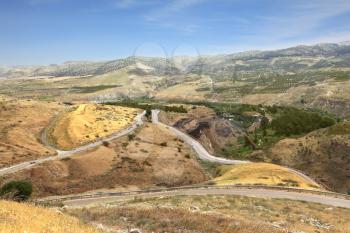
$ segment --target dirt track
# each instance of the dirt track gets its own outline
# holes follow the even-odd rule
[[[43,163],[47,161],[57,160],[69,157],[75,154],[83,152],[101,145],[104,141],[110,141],[115,139],[126,135],[132,132],[141,125],[143,124],[142,118],[145,114],[145,112],[142,113],[137,115],[134,123],[129,127],[128,128],[111,135],[111,136],[104,138],[100,140],[74,149],[69,151],[63,151],[57,150],[57,156],[53,156],[35,160],[31,161],[25,162],[5,168],[0,169],[0,176],[12,173],[33,167],[34,166]]]

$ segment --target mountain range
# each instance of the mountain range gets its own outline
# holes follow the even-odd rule
[[[13,78],[27,76],[27,77],[48,76],[58,77],[67,76],[75,76],[98,75],[104,74],[125,68],[135,64],[143,64],[143,68],[137,67],[134,72],[144,72],[156,75],[174,75],[195,73],[214,76],[223,75],[229,75],[235,72],[250,73],[248,72],[270,71],[283,73],[286,72],[298,72],[302,71],[335,68],[345,68],[350,66],[350,41],[339,43],[328,43],[309,46],[302,45],[285,49],[270,51],[251,51],[224,55],[206,56],[200,56],[196,57],[184,56],[170,58],[148,57],[131,57],[109,61],[100,62],[78,61],[72,61],[57,65],[39,66],[0,66],[0,77],[6,77]],[[142,69],[149,66],[150,69]]]

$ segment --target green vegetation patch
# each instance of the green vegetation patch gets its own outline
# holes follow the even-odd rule
[[[158,103],[142,103],[136,100],[122,100],[124,101],[114,102],[110,102],[105,104],[112,105],[121,106],[125,107],[138,108],[146,110],[148,113],[149,114],[152,109],[158,109],[167,112],[187,113],[187,110],[181,105],[170,105]]]
[[[222,156],[232,159],[245,159],[255,150],[266,149],[281,140],[287,137],[299,137],[318,129],[325,128],[333,125],[338,121],[335,117],[325,112],[315,109],[300,109],[288,106],[269,106],[242,104],[220,103],[197,102],[192,104],[202,105],[212,109],[220,116],[229,120],[234,125],[247,129],[260,118],[260,127],[258,127],[252,132],[247,132],[246,137],[239,138],[237,141],[227,146],[219,152]],[[344,133],[349,132],[344,129],[343,128]],[[334,132],[336,128],[331,131]]]
[[[1,187],[0,192],[0,194],[1,198],[5,199],[9,199],[17,201],[22,201],[26,200],[31,196],[32,192],[32,185],[30,182],[26,181],[10,181]]]
[[[277,135],[282,135],[286,136],[297,135],[305,134],[310,132],[321,128],[325,128],[331,126],[335,124],[335,120],[329,117],[321,115],[315,112],[311,112],[300,109],[290,107],[288,108],[284,108],[282,112],[280,112],[278,116],[271,121],[270,127],[274,130]]]
[[[95,92],[113,88],[119,87],[122,85],[100,85],[98,86],[85,86],[73,87],[72,90],[73,92],[82,93],[93,93]]]

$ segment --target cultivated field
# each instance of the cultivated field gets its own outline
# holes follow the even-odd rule
[[[53,210],[37,207],[33,205],[27,204],[22,204],[14,202],[4,201],[0,201],[0,233],[13,233],[26,232],[30,233],[35,232],[41,232],[60,233],[64,232],[69,233],[94,233],[101,232],[85,224],[84,224],[74,217],[68,216]]]
[[[320,189],[320,187],[316,186],[308,181],[285,168],[277,165],[264,163],[253,163],[251,164],[247,164],[231,166],[221,166],[218,170],[219,176],[214,179],[214,182],[218,185],[232,185],[236,184],[253,185],[268,185],[290,187],[297,187],[305,189]]]
[[[109,135],[117,131],[119,131],[129,126],[133,121],[139,110],[131,108],[92,104],[81,104],[79,106],[64,114],[57,120],[49,131],[49,138],[52,143],[59,148],[62,149],[68,150]]]

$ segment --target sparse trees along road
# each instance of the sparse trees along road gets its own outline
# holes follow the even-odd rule
[[[217,157],[213,155],[210,154],[199,142],[188,135],[179,130],[174,127],[167,125],[159,121],[159,117],[160,110],[152,110],[152,123],[161,125],[169,129],[170,130],[185,142],[191,146],[195,151],[200,159],[207,161],[212,162],[223,164],[229,164],[233,165],[250,163],[250,161],[237,160],[233,160]],[[318,186],[317,182],[316,182],[311,178],[301,172],[294,169],[288,168],[287,168],[290,172],[294,173],[303,178],[307,180],[311,183],[317,186]]]
[[[221,158],[211,155],[199,142],[188,135],[177,129],[175,127],[169,126],[159,121],[159,120],[158,116],[160,111],[158,110],[152,110],[152,123],[164,126],[165,127],[172,131],[175,135],[191,146],[196,152],[199,158],[210,162],[214,162],[222,164],[241,164],[250,163],[249,161],[235,160],[231,160],[223,158]]]

